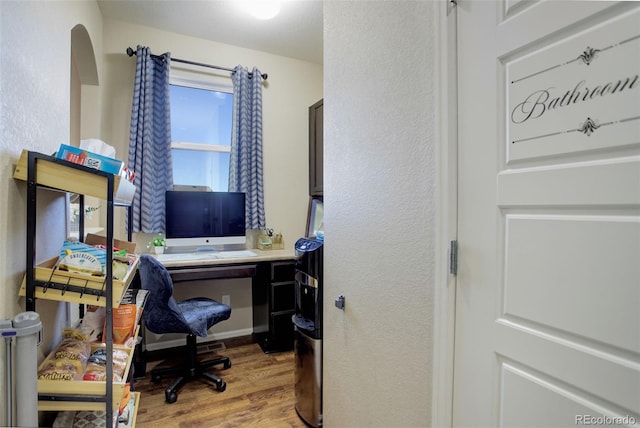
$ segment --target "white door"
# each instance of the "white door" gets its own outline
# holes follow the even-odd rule
[[[640,425],[640,2],[490,1],[458,0],[459,180],[458,261],[453,412],[453,426],[521,426]]]

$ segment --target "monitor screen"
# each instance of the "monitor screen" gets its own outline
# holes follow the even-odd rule
[[[187,246],[202,247],[210,247],[228,244],[242,244],[246,243],[245,222],[245,194],[238,192],[171,191],[166,191],[166,238],[168,247],[183,247]]]

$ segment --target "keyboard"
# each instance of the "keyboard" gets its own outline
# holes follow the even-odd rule
[[[235,251],[209,251],[186,253],[166,253],[155,256],[161,262],[174,262],[207,260],[230,259],[236,259],[254,257],[258,255],[250,250],[237,250]]]
[[[233,251],[222,251],[215,253],[217,256],[217,258],[224,259],[237,258],[241,258],[254,257],[258,255],[254,252],[249,250],[237,250]]]

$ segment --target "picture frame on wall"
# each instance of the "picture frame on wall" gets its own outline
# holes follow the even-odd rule
[[[305,237],[317,237],[319,231],[323,233],[324,232],[323,215],[323,197],[315,196],[310,198],[308,211],[307,226]]]

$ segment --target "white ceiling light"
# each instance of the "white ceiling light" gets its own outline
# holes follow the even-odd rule
[[[281,1],[277,0],[242,0],[237,2],[241,8],[256,18],[264,20],[272,19],[274,17],[280,12]]]

